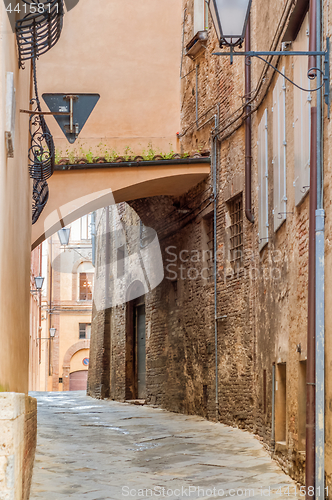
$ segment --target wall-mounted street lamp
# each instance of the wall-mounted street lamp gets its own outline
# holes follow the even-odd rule
[[[44,277],[38,276],[39,277],[34,277],[35,285],[36,289],[32,290],[30,290],[30,293],[36,293],[41,291],[43,286],[44,281]]]
[[[54,338],[55,336],[56,330],[57,329],[53,327],[49,329],[50,337],[50,338]]]
[[[252,0],[209,0],[209,6],[214,26],[216,30],[220,46],[226,45],[230,47],[240,46],[241,48],[244,39],[251,6]]]
[[[50,328],[49,330],[50,336],[47,338],[43,338],[39,337],[36,339],[38,344],[39,339],[40,340],[53,340],[54,336],[55,338],[56,328]]]
[[[66,228],[64,227],[57,232],[60,243],[63,246],[67,246],[69,242],[70,234],[70,228]]]
[[[295,86],[306,92],[314,92],[319,90],[325,85],[325,91],[324,95],[325,101],[328,107],[328,117],[330,106],[330,68],[329,57],[330,49],[329,38],[326,39],[326,47],[325,51],[242,51],[235,52],[234,49],[237,46],[241,47],[243,42],[249,18],[252,0],[205,0],[208,4],[214,26],[218,39],[220,47],[226,46],[230,48],[230,52],[221,52],[215,53],[212,55],[225,56],[230,56],[230,62],[233,63],[233,56],[255,57],[262,60],[276,71],[281,74],[281,72],[267,60],[263,57],[270,56],[319,56],[324,58],[324,72],[318,67],[308,69],[308,78],[314,79],[318,71],[323,77],[323,83],[314,89],[304,89],[300,87],[283,74],[283,77]]]

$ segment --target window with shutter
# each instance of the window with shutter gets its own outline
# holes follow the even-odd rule
[[[266,108],[258,127],[258,139],[257,143],[258,149],[258,194],[259,218],[258,222],[259,230],[259,251],[268,243],[268,164],[268,135],[267,114],[267,110]]]
[[[298,205],[302,200],[309,190],[310,178],[310,122],[311,94],[294,87],[294,176],[295,198],[295,204]],[[310,88],[310,81],[307,77],[308,65],[308,61],[306,57],[294,57],[294,82],[303,88]],[[307,15],[298,35],[293,44],[293,49],[297,51],[307,51],[309,46],[308,15]]]
[[[274,230],[276,231],[286,219],[287,204],[286,189],[286,126],[285,128],[286,118],[285,93],[286,89],[284,76],[280,75],[278,78],[273,91],[273,157],[274,197]],[[284,68],[282,68],[282,73],[284,73]]]

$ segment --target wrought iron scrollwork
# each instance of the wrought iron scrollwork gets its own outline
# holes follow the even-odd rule
[[[50,178],[54,170],[54,165],[55,151],[53,139],[43,116],[44,115],[34,114],[30,116],[30,121],[29,126],[31,138],[31,144],[28,155],[29,161],[29,172],[31,178],[42,181]],[[33,104],[37,99],[33,99],[30,104]]]
[[[32,214],[32,224],[34,224],[38,219],[48,200],[49,193],[48,189],[47,180],[53,174],[55,159],[55,150],[53,138],[42,113],[38,93],[36,71],[36,60],[34,57],[33,62],[33,72],[35,96],[29,103],[34,106],[35,113],[30,115],[29,127],[31,139],[31,144],[28,155],[29,163],[29,169],[30,177],[34,180],[33,187]]]
[[[29,127],[31,139],[31,145],[28,156],[29,158],[29,170],[31,178],[42,181],[47,180],[54,172],[55,150],[53,138],[42,113],[38,93],[36,71],[36,60],[33,58],[33,72],[35,96],[29,103],[34,107],[35,114],[31,114],[29,123]]]
[[[48,51],[56,44],[60,37],[63,23],[63,0],[44,0],[37,2],[30,0],[22,0],[24,4],[24,12],[28,13],[16,22],[16,34],[19,53],[19,66],[24,68],[24,61],[31,59],[37,58]]]
[[[49,196],[49,192],[48,185],[46,181],[42,181],[34,180],[33,183],[32,207],[32,224],[36,223],[46,204],[48,200]]]
[[[16,21],[15,27],[19,56],[19,66],[24,69],[24,61],[32,59],[34,88],[35,97],[30,102],[33,109],[30,116],[29,127],[31,142],[28,155],[30,176],[33,180],[32,219],[32,224],[36,223],[48,200],[49,194],[47,179],[54,173],[55,151],[53,138],[47,125],[41,109],[38,93],[36,70],[36,60],[54,46],[59,39],[62,30],[64,9],[63,8],[63,0],[28,0],[22,0],[24,8],[21,10],[26,14],[23,18]]]

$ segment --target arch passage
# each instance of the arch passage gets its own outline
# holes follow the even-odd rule
[[[49,181],[49,200],[37,222],[32,227],[32,249],[64,226],[93,211],[120,202],[162,195],[179,196],[183,194],[206,178],[210,171],[210,158],[201,158],[197,159],[173,160],[163,160],[161,164],[157,162],[144,162],[139,166],[128,163],[122,167],[117,164],[111,164],[107,166],[93,165],[58,166]]]

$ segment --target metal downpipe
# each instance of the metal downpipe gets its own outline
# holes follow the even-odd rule
[[[219,422],[219,406],[218,383],[218,328],[217,293],[217,140],[218,142],[217,136],[212,135],[213,146],[212,150],[213,154],[212,163],[212,171],[213,191],[214,207],[213,224],[214,246],[214,257],[213,261],[214,271],[214,311],[215,345],[215,400],[216,422]],[[215,115],[215,130],[217,130],[219,126],[219,109],[218,111],[218,115]]]
[[[273,363],[272,368],[272,405],[271,426],[271,445],[272,453],[274,453],[275,449],[275,381],[276,383],[275,377],[276,367],[275,363]]]
[[[316,281],[315,310],[316,315],[315,319],[316,347],[315,380],[316,384],[315,429],[315,498],[318,500],[324,500],[325,494],[325,413],[325,324],[324,275],[325,271],[324,252],[324,241],[325,237],[324,232],[325,216],[323,198],[323,143],[322,96],[322,90],[317,92],[317,209],[315,215],[315,255],[316,261],[315,265]],[[316,46],[318,51],[322,50],[322,7],[321,0],[317,0],[316,9],[316,33],[317,39]],[[319,87],[322,82],[322,74],[317,70],[317,86]],[[322,62],[320,57],[317,57],[317,68],[322,70]]]
[[[311,118],[310,179],[309,218],[309,251],[308,274],[308,319],[307,342],[307,364],[306,387],[306,469],[305,473],[306,495],[306,500],[312,500],[312,496],[308,494],[309,487],[315,488],[315,280],[315,214],[317,203],[317,110],[314,106],[311,110]]]
[[[250,223],[254,223],[254,217],[252,211],[252,195],[251,191],[252,167],[252,138],[251,115],[245,119],[245,214]],[[250,100],[251,92],[251,58],[245,59],[245,97],[247,103]],[[250,15],[249,18],[246,30],[245,41],[245,51],[251,51],[251,42]],[[249,115],[251,108],[249,104],[244,111]]]

